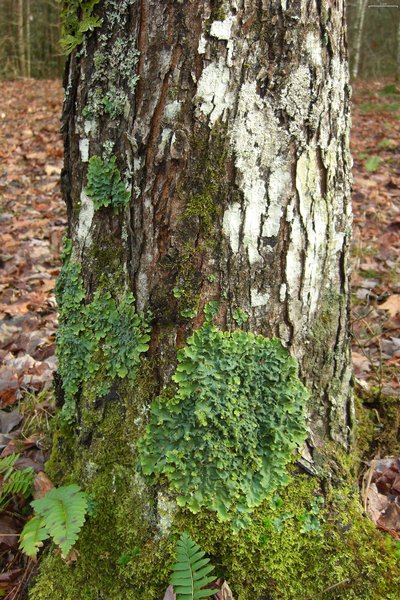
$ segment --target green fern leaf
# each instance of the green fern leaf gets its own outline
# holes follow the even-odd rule
[[[26,497],[30,495],[32,492],[34,480],[34,472],[32,467],[28,467],[22,470],[14,470],[9,476],[4,478],[5,482],[3,486],[1,495],[2,499],[9,494],[11,495],[16,494],[21,494]]]
[[[3,475],[4,479],[6,479],[10,476],[14,469],[14,465],[20,455],[18,454],[11,454],[8,456],[0,459],[0,474]]]
[[[63,557],[66,557],[76,541],[79,533],[83,525],[87,511],[88,503],[87,497],[75,483],[71,485],[53,489],[48,492],[45,497],[34,501],[32,505],[37,513],[42,517],[46,528],[56,544],[60,547]]]
[[[176,561],[173,567],[173,571],[170,582],[173,586],[176,594],[177,600],[197,600],[203,598],[208,598],[217,592],[217,590],[207,589],[202,589],[216,578],[209,575],[213,570],[212,566],[208,565],[209,559],[205,558],[205,554],[185,531],[177,543],[177,552]]]
[[[35,516],[25,524],[20,536],[20,542],[19,546],[22,551],[32,558],[36,556],[39,548],[43,545],[43,541],[47,539],[49,534],[44,522],[43,516]]]

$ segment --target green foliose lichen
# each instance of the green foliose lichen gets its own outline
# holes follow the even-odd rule
[[[221,520],[231,520],[235,529],[247,524],[249,513],[279,486],[287,482],[286,466],[292,458],[293,450],[301,445],[306,436],[304,408],[308,395],[297,376],[297,365],[279,341],[241,331],[224,332],[211,325],[209,320],[214,314],[206,306],[206,323],[187,340],[187,344],[178,354],[178,366],[172,378],[177,385],[176,393],[171,397],[161,395],[152,403],[150,422],[140,445],[142,471],[156,481],[166,479],[171,489],[177,493],[177,503],[197,513],[203,506],[215,512]]]
[[[84,34],[102,25],[102,20],[100,17],[93,15],[93,10],[100,0],[58,0],[61,5],[61,37],[60,42],[62,49],[66,54],[70,54],[75,48],[83,42]]]
[[[63,381],[64,403],[62,414],[68,421],[75,417],[75,397],[84,383],[92,400],[107,394],[116,378],[135,377],[141,354],[148,350],[149,328],[145,319],[136,313],[133,294],[125,292],[116,296],[114,289],[112,293],[104,283],[95,291],[92,302],[85,304],[85,294],[80,264],[64,251],[64,263],[56,287],[56,294],[59,310],[59,327],[57,335],[57,355],[59,363],[59,372]],[[72,245],[68,244],[69,251]]]
[[[114,156],[107,161],[98,156],[92,156],[89,161],[87,180],[87,185],[84,192],[92,199],[95,209],[97,210],[104,207],[112,207],[114,211],[118,213],[126,207],[129,202],[130,194],[123,181],[119,170],[116,164],[116,157]]]

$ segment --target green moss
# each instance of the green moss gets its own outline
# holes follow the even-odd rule
[[[126,380],[120,382],[102,407],[95,407],[89,401],[81,405],[80,437],[70,426],[58,431],[47,470],[56,483],[78,482],[90,496],[94,507],[93,516],[89,518],[80,535],[76,546],[79,556],[77,563],[66,565],[54,549],[50,548],[41,564],[40,574],[30,594],[31,600],[87,600],[85,598],[123,600],[153,600],[162,596],[162,592],[167,587],[170,567],[173,559],[173,540],[154,535],[157,529],[157,516],[155,510],[155,498],[146,486],[137,471],[136,437],[142,432],[144,408],[154,392],[155,378],[151,364],[144,361],[134,384]],[[130,560],[120,562],[120,555],[130,555]],[[94,428],[91,413],[97,413],[97,422]],[[140,552],[131,553],[135,546]],[[91,431],[90,439],[84,434]]]
[[[371,455],[371,445],[374,437],[375,431],[373,419],[373,416],[369,410],[364,407],[361,399],[357,396],[355,396],[355,415],[356,419],[355,426],[355,445],[359,459],[362,460],[368,460]]]
[[[212,4],[212,8],[210,17],[206,25],[206,29],[209,33],[211,26],[214,21],[222,21],[226,19],[228,15],[228,9],[227,5],[226,0],[215,0]]]
[[[203,133],[198,133],[192,143],[194,158],[183,180],[178,187],[178,191],[184,206],[181,221],[180,233],[179,254],[176,261],[177,273],[174,287],[181,290],[177,304],[179,313],[185,315],[194,314],[198,311],[204,264],[208,256],[217,249],[217,238],[213,235],[216,222],[221,215],[228,188],[226,181],[226,164],[228,156],[228,150],[226,129],[225,125],[215,126],[210,133],[206,127]]]
[[[30,594],[30,600],[109,600],[161,600],[167,586],[176,542],[185,529],[213,561],[218,575],[227,579],[236,600],[302,600],[322,598],[326,600],[397,600],[400,581],[400,562],[396,556],[398,545],[374,526],[362,513],[352,457],[336,453],[333,446],[325,448],[330,477],[319,479],[292,470],[289,484],[254,510],[250,525],[235,534],[213,512],[203,509],[198,514],[182,509],[174,509],[173,497],[164,494],[172,506],[161,527],[156,493],[147,487],[138,474],[136,444],[144,429],[143,410],[157,391],[152,364],[143,360],[135,385],[123,380],[113,395],[98,412],[101,416],[90,442],[81,443],[70,426],[58,432],[48,467],[50,476],[57,485],[77,481],[94,499],[95,513],[84,526],[76,547],[80,554],[76,563],[67,566],[53,548],[49,550],[41,563],[40,573]],[[89,403],[83,411],[83,426],[93,421],[87,416]],[[129,555],[128,561],[119,561],[122,555]],[[174,397],[172,386],[166,397]],[[173,521],[169,531],[165,524],[169,520]]]
[[[364,392],[357,402],[357,410],[356,414],[358,425],[358,445],[364,452],[363,456],[366,460],[373,456],[379,455],[383,457],[388,455],[397,456],[400,454],[400,407],[398,398],[388,395],[382,394],[380,390],[376,388],[372,388],[368,393]]]
[[[60,43],[63,50],[66,54],[70,54],[75,48],[83,42],[84,34],[102,25],[102,20],[98,17],[93,15],[93,10],[100,0],[58,0],[61,4],[61,38]]]
[[[305,475],[295,474],[272,508],[268,501],[255,510],[250,526],[235,535],[211,513],[204,512],[196,516],[181,511],[174,524],[178,531],[187,529],[191,536],[208,554],[218,570],[218,575],[226,577],[236,600],[261,600],[267,597],[271,600],[303,600],[321,598],[325,600],[343,599],[366,600],[396,600],[400,578],[400,564],[395,555],[395,548],[362,514],[356,488],[349,484],[335,490],[327,481],[322,482]],[[303,522],[312,517],[320,526],[305,530]],[[323,493],[325,497],[325,503],[318,502]]]
[[[96,514],[85,526],[77,547],[81,555],[73,566],[67,566],[52,551],[44,560],[39,578],[30,596],[31,600],[79,600],[112,598],[116,600],[153,600],[162,598],[167,585],[176,541],[185,529],[208,555],[216,567],[217,575],[227,579],[236,600],[304,600],[321,597],[326,600],[396,600],[400,581],[400,564],[396,556],[397,545],[380,532],[363,516],[356,487],[350,475],[346,477],[340,469],[341,483],[321,480],[293,471],[289,485],[280,491],[280,495],[256,508],[249,526],[235,534],[211,512],[204,510],[195,515],[182,509],[175,513],[169,537],[154,535],[158,522],[153,514],[154,500],[135,473],[135,453],[128,449],[132,446],[132,418],[136,411],[123,412],[122,419],[113,408],[109,407],[102,427],[90,450],[84,451],[76,473],[84,473],[82,481],[98,502]],[[133,555],[127,563],[120,565],[118,559],[129,552]],[[104,440],[119,439],[118,445],[106,444]],[[304,522],[313,518],[314,527],[304,527]],[[89,469],[83,466],[88,459],[93,466]],[[131,553],[136,546],[141,553]]]

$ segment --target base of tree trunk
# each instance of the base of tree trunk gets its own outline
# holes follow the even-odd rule
[[[146,375],[143,369],[140,381],[134,390],[113,390],[98,412],[97,435],[88,440],[83,413],[79,444],[75,433],[66,429],[57,434],[48,468],[56,483],[77,481],[96,498],[96,504],[81,533],[77,546],[77,560],[68,565],[53,548],[46,549],[40,565],[40,573],[29,595],[30,600],[161,600],[168,585],[177,539],[185,529],[208,555],[215,566],[217,575],[227,580],[236,600],[364,599],[368,600],[397,599],[400,580],[400,564],[395,554],[396,546],[390,537],[378,531],[363,514],[355,473],[359,456],[351,458],[331,443],[320,456],[323,470],[317,477],[304,473],[296,463],[292,465],[289,485],[256,509],[247,528],[233,536],[229,524],[219,522],[215,514],[209,511],[202,511],[196,515],[178,508],[162,489],[149,488],[137,470],[137,457],[132,432],[138,430],[143,402],[151,392],[151,369]],[[359,446],[365,452],[368,435],[372,433],[367,414],[360,411]],[[122,412],[120,397],[129,398]],[[66,481],[63,475],[75,464]],[[94,424],[87,422],[88,432]]]

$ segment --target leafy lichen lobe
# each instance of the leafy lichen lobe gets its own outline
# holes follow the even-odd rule
[[[85,293],[80,264],[70,255],[72,248],[69,241],[64,255],[64,262],[56,287],[56,294],[59,310],[59,329],[57,335],[57,354],[59,362],[59,370],[63,383],[64,397],[63,416],[68,420],[73,420],[75,413],[75,398],[82,385],[87,389],[92,400],[107,394],[116,378],[135,378],[141,354],[148,351],[149,329],[145,319],[136,313],[133,295],[127,291],[117,295],[109,290],[106,283],[99,287],[94,294],[92,302],[85,304]]]
[[[177,496],[178,504],[196,513],[203,507],[215,511],[221,520],[231,520],[235,529],[245,526],[248,514],[278,487],[287,482],[286,465],[291,461],[293,450],[301,445],[306,435],[304,407],[308,395],[297,376],[297,364],[278,341],[242,331],[224,332],[211,325],[208,318],[204,325],[189,338],[186,345],[178,354],[178,366],[173,378],[178,388],[172,397],[161,394],[152,404],[150,421],[145,435],[140,444],[142,470],[156,481],[164,476]]]
[[[105,207],[111,206],[115,212],[119,212],[128,204],[130,197],[130,193],[126,188],[116,164],[116,157],[114,156],[107,161],[98,156],[92,156],[89,161],[87,184],[85,192],[92,200],[96,210]]]

